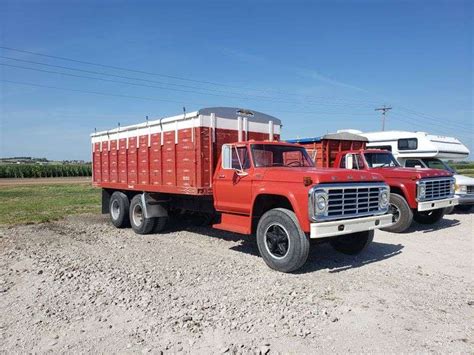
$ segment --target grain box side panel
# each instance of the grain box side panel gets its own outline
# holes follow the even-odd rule
[[[117,141],[113,139],[110,143],[110,150],[109,154],[110,158],[110,182],[113,183],[117,183],[118,181],[118,158]]]
[[[110,181],[110,167],[109,146],[109,142],[105,140],[102,144],[102,151],[101,155],[102,163],[102,182],[106,183]]]
[[[138,160],[138,184],[144,185],[148,185],[150,183],[149,176],[149,171],[150,173],[149,166],[149,139],[148,135],[143,135],[139,137]]]
[[[128,149],[128,158],[127,165],[128,181],[127,179],[128,184],[133,185],[137,184],[138,165],[137,158],[137,137],[131,137],[129,138]]]
[[[178,132],[178,142],[176,145],[176,182],[178,187],[196,187],[196,182],[195,178],[196,174],[195,157],[196,156],[194,139],[195,129],[191,128],[180,129]]]
[[[163,185],[169,187],[176,186],[176,152],[175,135],[175,131],[169,131],[163,133],[163,137],[164,141],[162,147],[162,165],[163,169],[162,173],[163,179]]]
[[[150,172],[150,181],[151,185],[162,185],[162,154],[161,137],[161,133],[155,133],[151,135],[150,160],[150,164],[149,168]]]
[[[94,182],[99,183],[101,182],[101,173],[102,167],[101,160],[100,143],[94,143],[94,145],[93,150],[94,148],[93,157],[93,166],[94,174],[93,178]]]
[[[118,159],[119,175],[119,183],[123,184],[127,184],[127,149],[126,147],[127,143],[125,138],[121,138],[119,141]]]

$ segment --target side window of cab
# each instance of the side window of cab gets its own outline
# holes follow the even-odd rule
[[[243,146],[239,147],[229,144],[224,144],[222,147],[222,168],[228,170],[245,170],[250,168],[250,159],[247,147]]]
[[[340,168],[351,169],[356,170],[360,170],[364,169],[364,162],[362,157],[361,154],[346,154],[342,160],[341,158]]]
[[[419,160],[413,159],[407,159],[405,163],[405,167],[423,167],[423,165]]]

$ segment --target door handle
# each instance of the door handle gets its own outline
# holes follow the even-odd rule
[[[224,179],[225,177],[225,175],[221,174],[223,175],[218,175],[219,180],[220,179]]]

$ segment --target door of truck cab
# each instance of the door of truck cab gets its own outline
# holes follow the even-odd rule
[[[236,145],[226,144],[222,146],[221,165],[216,171],[213,188],[214,200],[214,205],[217,211],[242,214],[250,214],[252,201],[252,164],[250,158],[250,153],[246,145]]]

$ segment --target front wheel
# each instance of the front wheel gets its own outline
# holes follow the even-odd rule
[[[362,252],[372,243],[374,235],[374,231],[373,230],[369,231],[364,231],[335,237],[330,240],[330,245],[337,251],[347,255],[356,255]]]
[[[140,234],[150,234],[155,227],[156,219],[154,218],[145,218],[145,207],[143,204],[140,194],[133,196],[130,205],[130,223],[132,228],[135,233]]]
[[[306,261],[308,256],[310,244],[309,239],[300,227],[296,216],[293,211],[282,208],[276,208],[266,212],[260,219],[257,228],[257,243],[260,254],[269,267],[278,271],[285,272],[291,272],[300,268]]]
[[[399,233],[404,231],[409,228],[412,222],[413,218],[413,213],[410,207],[404,197],[398,194],[392,193],[390,195],[390,203],[389,212],[393,215],[392,220],[393,224],[388,227],[381,229],[388,232]]]
[[[414,220],[419,223],[422,224],[433,224],[437,222],[442,219],[445,213],[445,208],[440,208],[442,209],[437,209],[433,210],[420,212],[416,211],[414,214]]]

